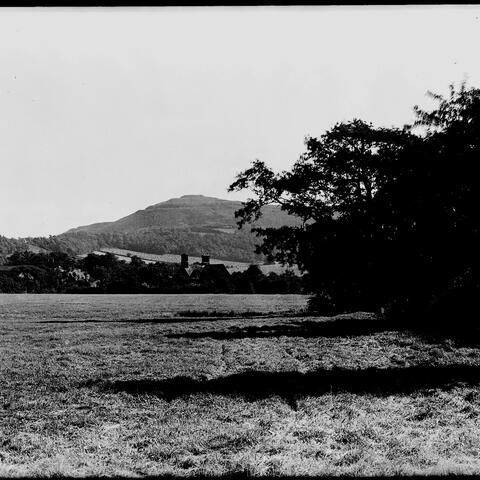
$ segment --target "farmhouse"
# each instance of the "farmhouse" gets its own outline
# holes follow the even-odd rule
[[[178,271],[178,274],[185,279],[197,283],[212,283],[217,285],[222,284],[229,283],[230,279],[230,274],[224,264],[210,264],[210,255],[202,255],[201,262],[197,262],[189,265],[188,255],[184,253],[181,257],[180,267]]]

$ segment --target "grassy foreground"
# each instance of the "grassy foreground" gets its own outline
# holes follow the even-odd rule
[[[256,475],[363,475],[480,473],[480,347],[426,338],[407,332],[385,331],[382,325],[359,317],[338,328],[320,318],[279,317],[269,318],[158,318],[154,315],[137,322],[110,314],[105,305],[96,304],[89,313],[63,319],[56,315],[40,315],[18,303],[5,306],[0,316],[0,476],[179,475],[245,473]]]

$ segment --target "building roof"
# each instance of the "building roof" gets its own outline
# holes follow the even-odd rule
[[[230,274],[224,264],[207,264],[195,263],[187,267],[181,267],[179,271],[183,271],[191,278],[199,278],[203,272],[219,273],[223,274],[225,273]]]

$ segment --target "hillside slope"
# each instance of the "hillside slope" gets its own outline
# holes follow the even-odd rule
[[[248,262],[261,262],[265,259],[255,253],[255,245],[261,242],[251,231],[251,226],[238,230],[234,213],[243,205],[239,202],[198,195],[185,195],[179,198],[174,198],[145,208],[113,222],[106,222],[77,227],[49,240],[50,245],[52,240],[76,253],[85,253],[102,248],[117,248],[155,254],[179,254],[183,252],[198,256],[207,253],[216,258],[233,261]],[[276,206],[264,207],[262,216],[255,225],[265,227],[278,227],[284,225],[293,225],[298,223],[297,219],[287,214]],[[42,243],[43,248],[49,247]]]
[[[56,236],[21,239],[8,239],[0,237],[0,255],[5,255],[17,250],[23,250],[28,245],[39,247],[50,251],[64,251],[74,255],[86,253],[104,248],[115,248],[160,255],[167,254],[177,255],[185,252],[196,257],[206,253],[217,259],[244,262],[261,262],[265,259],[255,253],[255,247],[260,241],[251,231],[251,226],[238,230],[234,214],[241,206],[241,202],[225,200],[201,195],[186,195],[159,203],[133,213],[116,221],[98,223],[78,227]],[[271,206],[264,208],[262,217],[255,225],[276,227],[296,224],[298,220],[282,211],[279,207]]]
[[[125,233],[138,232],[139,230],[160,228],[165,229],[189,229],[195,231],[221,231],[232,234],[237,228],[234,214],[241,206],[241,202],[226,200],[200,195],[185,195],[179,198],[174,198],[145,208],[113,222],[97,223],[72,229],[65,233],[83,232],[94,233],[109,233],[116,232]],[[279,207],[269,206],[263,209],[262,217],[258,222],[258,226],[268,226],[277,227],[283,225],[292,225],[297,222],[295,218],[285,213]]]

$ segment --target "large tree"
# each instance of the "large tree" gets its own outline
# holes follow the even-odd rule
[[[480,156],[480,91],[463,85],[457,90],[452,87],[448,98],[432,94],[439,106],[430,112],[415,107],[417,118],[415,125],[397,129],[378,128],[359,120],[338,124],[319,138],[305,138],[306,151],[295,163],[290,171],[275,173],[258,159],[251,167],[238,175],[230,190],[250,189],[255,195],[237,213],[240,226],[257,218],[263,205],[275,203],[303,220],[302,226],[276,229],[256,229],[263,239],[260,250],[274,259],[299,265],[310,273],[316,292],[317,306],[326,312],[387,307],[392,313],[409,314],[415,311],[424,313],[448,297],[455,298],[459,283],[468,285],[462,292],[475,290],[479,218],[477,210],[480,188],[476,169]]]
[[[310,137],[305,139],[306,151],[295,163],[290,171],[275,173],[261,161],[255,161],[250,168],[239,174],[229,190],[249,189],[255,194],[255,198],[248,200],[236,214],[241,226],[258,218],[264,205],[279,204],[285,211],[302,219],[302,224],[297,227],[255,229],[263,239],[260,251],[275,260],[288,263],[295,263],[310,274],[325,312],[353,308],[371,308],[371,283],[364,280],[374,278],[374,264],[371,260],[374,232],[372,217],[375,207],[375,198],[379,191],[395,177],[400,151],[415,138],[405,129],[376,128],[360,120],[354,120],[350,122],[337,124],[318,139]]]

